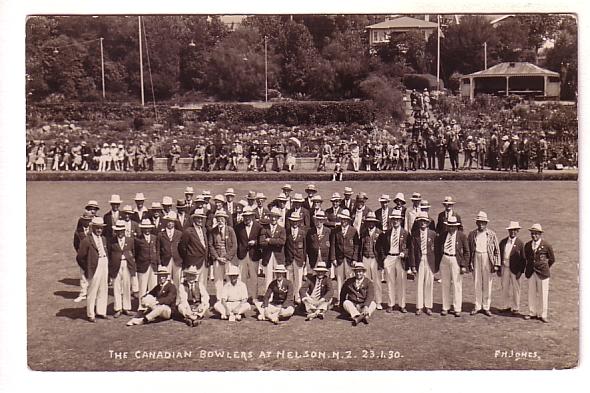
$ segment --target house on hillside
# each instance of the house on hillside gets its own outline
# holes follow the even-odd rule
[[[437,23],[405,16],[397,16],[397,17],[375,24],[365,27],[369,33],[369,43],[371,47],[382,44],[388,43],[391,35],[396,34],[412,32],[417,32],[423,34],[425,40],[428,40],[429,36],[437,31]]]

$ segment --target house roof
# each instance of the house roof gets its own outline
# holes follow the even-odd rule
[[[493,66],[487,69],[466,75],[466,77],[481,77],[504,76],[559,76],[559,73],[548,70],[527,62],[505,62]]]
[[[401,16],[394,19],[389,20],[365,27],[368,29],[393,29],[397,28],[401,29],[418,28],[424,29],[429,28],[437,28],[437,23],[427,21],[413,18],[405,16]]]

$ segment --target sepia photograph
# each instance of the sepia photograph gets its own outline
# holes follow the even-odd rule
[[[11,130],[21,137],[11,170],[25,178],[26,208],[24,242],[26,362],[29,372],[146,371],[402,371],[573,370],[580,366],[580,236],[578,66],[581,16],[572,12],[516,12],[512,9],[454,13],[423,9],[421,13],[398,12],[393,4],[386,12],[270,13],[104,13],[30,13],[21,21],[24,63],[24,129]]]

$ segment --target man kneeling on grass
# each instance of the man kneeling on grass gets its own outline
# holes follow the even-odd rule
[[[146,324],[153,321],[158,318],[166,320],[171,318],[172,308],[176,301],[177,294],[177,290],[173,283],[169,279],[169,273],[165,266],[160,266],[157,271],[158,285],[140,299],[142,305],[146,310],[139,314],[141,316],[131,319],[127,324],[127,326]]]
[[[179,287],[178,292],[178,303],[177,307],[179,314],[183,317],[185,322],[188,326],[195,327],[199,325],[204,317],[209,307],[209,301],[210,297],[207,291],[206,286],[199,282],[199,273],[195,265],[185,269],[183,274],[185,278]]]
[[[222,320],[239,321],[243,318],[243,314],[251,308],[247,301],[248,297],[248,293],[246,285],[240,280],[238,279],[240,272],[238,267],[232,264],[227,264],[227,271],[226,275],[229,281],[224,284],[218,297],[219,300],[214,304],[214,310],[220,314]]]
[[[372,281],[365,277],[365,267],[363,263],[355,262],[353,266],[355,277],[348,278],[343,285],[340,295],[340,303],[345,311],[352,317],[354,326],[361,322],[368,324],[368,319],[374,312],[377,306],[374,300],[374,287]]]

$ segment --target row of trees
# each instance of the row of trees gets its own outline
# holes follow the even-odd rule
[[[218,17],[196,16],[142,16],[145,83],[147,97],[163,100],[195,99],[195,95],[209,96],[222,100],[248,100],[264,98],[265,74],[265,44],[266,40],[268,85],[272,93],[295,98],[329,100],[333,99],[370,98],[377,100],[399,99],[402,77],[409,73],[436,73],[436,33],[426,42],[420,35],[408,33],[392,37],[390,43],[370,51],[366,26],[383,20],[382,16],[360,15],[333,15],[265,16],[258,15],[245,18],[238,29],[232,31]],[[104,38],[104,63],[107,100],[128,100],[139,95],[140,86],[139,69],[138,18],[121,16],[86,16],[46,17],[30,17],[26,25],[27,96],[31,101],[52,99],[95,100],[101,97],[100,37]],[[441,69],[444,82],[453,81],[453,75],[469,73],[483,68],[483,42],[488,45],[488,65],[503,61],[534,60],[539,47],[548,38],[555,39],[555,47],[547,53],[547,67],[563,73],[565,63],[572,91],[576,90],[577,58],[577,27],[574,17],[558,15],[519,15],[505,22],[502,28],[496,29],[483,16],[464,16],[458,25],[453,18],[443,17],[441,57]],[[400,111],[389,104],[389,110]]]

